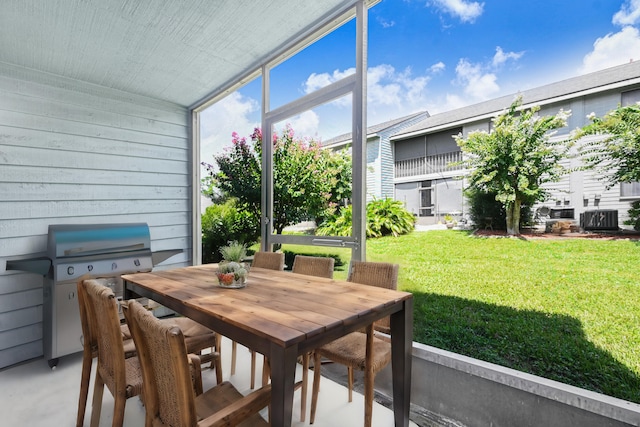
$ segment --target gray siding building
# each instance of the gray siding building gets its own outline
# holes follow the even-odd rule
[[[462,194],[465,171],[449,163],[463,159],[452,135],[461,133],[465,135],[476,130],[490,131],[491,119],[512,103],[516,95],[510,95],[428,117],[414,125],[394,134],[391,138],[394,155],[394,174],[395,198],[404,202],[407,208],[417,215],[419,223],[426,224],[438,223],[445,214],[465,216],[467,212],[466,202]],[[572,111],[566,127],[558,131],[552,138],[567,138],[571,131],[588,123],[587,115],[591,113],[602,116],[619,105],[627,105],[640,101],[640,61],[623,65],[521,92],[524,107],[540,106],[540,115],[555,115],[560,109]],[[617,211],[618,226],[622,227],[631,201],[640,199],[640,185],[636,183],[620,184],[607,189],[604,181],[592,171],[572,172],[555,185],[551,199],[536,207],[545,206],[552,210],[564,210],[567,216],[577,221],[586,211],[588,215],[596,211]],[[567,160],[566,166],[573,167],[581,166],[578,158]]]
[[[394,198],[394,174],[393,170],[394,158],[390,137],[394,134],[423,120],[428,116],[428,112],[424,111],[368,127],[367,132],[367,178],[366,182],[367,188],[367,201],[377,198]],[[323,149],[340,150],[350,147],[352,140],[352,133],[347,133],[322,142]]]

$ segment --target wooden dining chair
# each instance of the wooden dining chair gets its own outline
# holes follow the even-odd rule
[[[284,270],[285,257],[283,252],[272,252],[260,251],[255,253],[251,266],[252,267],[262,268],[281,271]]]
[[[251,264],[251,268],[254,267],[280,271],[284,270],[285,263],[285,258],[284,253],[278,252],[272,252],[260,251],[255,253]],[[250,388],[254,390],[255,386],[256,363],[257,355],[254,350],[250,350],[251,354],[251,367]],[[231,368],[231,375],[235,375],[236,365],[236,360],[237,344],[234,340],[232,343]],[[265,358],[265,362],[263,365],[263,386],[267,381],[267,363]]]
[[[342,337],[319,348],[314,350],[314,380],[313,384],[310,423],[314,424],[321,374],[321,361],[323,357],[348,367],[348,384],[349,402],[352,402],[353,374],[354,369],[364,372],[365,397],[365,427],[371,427],[372,416],[375,375],[391,361],[391,345],[389,341],[375,336],[374,329],[385,333],[389,332],[390,319],[387,317],[366,327],[365,332],[357,331]],[[351,267],[351,272],[348,280],[352,282],[397,290],[398,266],[397,264],[366,262],[359,262],[353,261]]]
[[[295,255],[292,271],[294,273],[303,274],[318,277],[333,278],[335,258],[329,257],[309,256]]]
[[[331,257],[322,257],[295,255],[292,271],[293,273],[302,274],[318,277],[333,278],[335,259]],[[302,373],[301,396],[301,408],[300,421],[304,423],[306,416],[306,410],[308,383],[309,362],[312,353],[305,353],[302,357]]]
[[[123,339],[116,298],[111,288],[104,286],[95,280],[85,280],[80,283],[84,286],[86,308],[92,318],[94,335],[92,338],[96,339],[98,357],[92,406],[91,427],[98,426],[101,412],[104,388],[105,384],[115,399],[112,426],[122,426],[124,418],[126,400],[142,393],[142,377],[139,361],[137,356],[125,358]]]
[[[244,396],[230,383],[226,381],[219,384],[201,394],[196,395],[191,378],[191,371],[183,334],[179,327],[158,320],[135,300],[131,300],[122,305],[125,315],[138,350],[144,382],[145,426],[150,427],[170,426],[174,427],[219,426],[268,426],[269,424],[260,416],[259,411],[270,403],[271,389],[270,385]],[[192,359],[191,363],[199,363],[198,359]]]
[[[97,325],[95,310],[88,308],[88,303],[84,282],[82,278],[77,285],[77,291],[81,324],[83,336],[83,355],[79,401],[76,427],[83,427],[93,359],[98,356]],[[191,353],[199,354],[202,363],[210,362],[212,367],[216,370],[217,383],[222,382],[222,373],[219,344],[221,336],[207,328],[187,318],[162,319],[162,321],[173,321],[186,331],[187,350]],[[136,355],[136,349],[127,325],[121,324],[121,336],[123,341],[124,357],[128,358]],[[99,284],[106,287],[107,280],[103,279],[92,279]],[[202,354],[202,350],[210,348],[213,350],[208,353]]]

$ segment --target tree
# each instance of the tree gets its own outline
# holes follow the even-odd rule
[[[592,122],[576,132],[574,136],[576,140],[588,135],[605,135],[605,137],[585,142],[580,149],[586,167],[596,169],[609,183],[608,188],[620,182],[640,182],[640,103],[624,107],[620,106],[606,114],[603,118],[598,118],[593,113],[589,115]]]
[[[495,199],[505,206],[507,234],[519,235],[521,205],[544,200],[548,197],[548,191],[542,184],[557,181],[567,171],[560,163],[561,159],[567,157],[571,141],[565,140],[552,142],[550,138],[555,130],[565,126],[570,113],[560,110],[555,116],[538,116],[539,107],[535,106],[529,109],[521,109],[522,98],[518,97],[507,110],[493,119],[493,128],[491,132],[480,131],[472,132],[465,138],[461,135],[455,136],[456,141],[465,155],[464,165],[471,170],[468,176],[469,187],[484,193],[495,194]]]
[[[281,234],[286,226],[308,219],[325,216],[335,210],[341,199],[351,197],[351,160],[345,153],[335,153],[323,149],[318,141],[297,139],[292,128],[288,125],[281,136],[274,134],[273,141],[274,191],[274,209],[273,226],[276,233]],[[203,181],[203,193],[214,200],[232,197],[237,199],[238,204],[254,215],[258,224],[260,218],[261,182],[262,132],[257,127],[252,135],[253,147],[235,133],[232,137],[232,146],[223,153],[214,157],[218,170],[212,165],[203,164],[208,170],[209,174]]]

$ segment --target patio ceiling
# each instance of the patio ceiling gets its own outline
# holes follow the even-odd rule
[[[357,0],[327,0],[317,1],[281,0],[262,1],[248,0],[221,1],[203,0],[179,1],[163,0],[7,0],[2,2],[0,14],[0,62],[168,101],[184,106],[194,107],[254,76],[262,64],[284,55],[301,40],[317,34],[327,19],[343,14]]]

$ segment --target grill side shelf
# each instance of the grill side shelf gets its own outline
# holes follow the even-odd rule
[[[6,269],[7,271],[11,270],[24,271],[41,275],[46,276],[49,272],[51,268],[52,262],[50,258],[42,256],[34,258],[18,260],[6,260]]]

